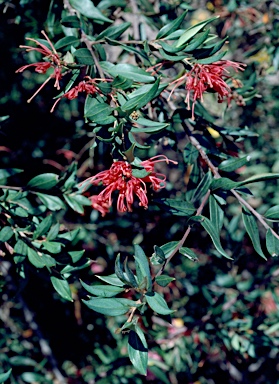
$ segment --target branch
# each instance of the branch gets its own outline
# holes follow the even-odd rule
[[[85,33],[82,30],[82,34],[81,41],[85,43],[87,48],[90,52],[92,56],[95,63],[95,65],[99,73],[101,78],[105,78],[104,72],[103,71],[101,67],[98,59],[93,49],[92,50],[92,45],[90,41],[88,39]]]
[[[198,141],[191,134],[191,128],[190,124],[186,120],[183,124],[183,125],[187,132],[189,139],[192,144],[199,152],[204,161],[205,161],[212,172],[215,178],[221,178],[221,175],[219,173],[218,168],[216,168],[210,160]],[[264,219],[247,201],[242,198],[238,192],[233,189],[229,190],[243,206],[244,206],[255,216],[265,229],[270,230],[275,237],[279,240],[279,235],[266,223]],[[185,127],[184,125],[185,122]]]

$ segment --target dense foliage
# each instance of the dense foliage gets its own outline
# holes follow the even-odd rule
[[[253,383],[278,383],[279,327],[278,307],[279,203],[278,184],[279,174],[277,120],[278,116],[279,22],[279,7],[276,1],[220,1],[72,0],[41,2],[36,0],[6,1],[0,1],[2,57],[0,108],[1,123],[0,216],[0,275],[1,303],[0,382],[23,383]]]

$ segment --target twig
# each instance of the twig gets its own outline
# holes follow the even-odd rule
[[[176,253],[176,252],[180,250],[187,238],[190,233],[191,229],[191,226],[189,225],[185,233],[180,241],[174,249],[171,254],[164,262],[162,266],[158,272],[157,273],[155,277],[157,277],[162,274],[166,266],[170,261]],[[208,190],[201,203],[201,204],[197,210],[196,215],[197,216],[199,216],[201,214],[206,203],[209,198],[210,194],[210,190]]]
[[[221,178],[221,176],[219,173],[218,168],[216,168],[210,160],[198,141],[191,135],[191,131],[189,125],[190,125],[186,120],[185,122],[186,128],[189,139],[192,144],[199,152],[204,161],[205,161],[216,179]],[[263,226],[264,228],[268,230],[269,229],[275,237],[279,240],[279,235],[266,223],[264,219],[247,201],[242,198],[238,192],[231,188],[230,192],[236,197],[238,201],[250,211],[258,220]]]
[[[132,20],[134,36],[135,40],[140,40],[139,22],[139,12],[137,4],[138,3],[134,0],[130,0],[130,4],[132,9]]]
[[[95,63],[95,65],[99,73],[101,78],[105,78],[104,72],[103,71],[101,67],[98,59],[96,55],[95,54],[94,50],[92,49],[92,45],[90,41],[88,39],[85,33],[83,31],[82,34],[81,41],[83,41],[86,45],[87,48],[90,52]]]

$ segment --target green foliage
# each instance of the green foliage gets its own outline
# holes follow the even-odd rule
[[[278,261],[279,249],[278,140],[276,130],[278,91],[275,84],[279,65],[278,12],[275,2],[230,1],[226,2],[208,1],[205,8],[189,2],[168,1],[74,0],[37,5],[37,0],[26,0],[14,5],[2,0],[3,68],[7,68],[1,78],[5,91],[0,97],[2,138],[0,180],[0,289],[3,301],[0,319],[0,381],[15,383],[89,382],[104,383],[181,382],[218,383],[218,377],[224,374],[224,382],[276,383],[272,377],[278,360]],[[50,353],[46,354],[42,346],[48,344],[44,337],[49,338]]]

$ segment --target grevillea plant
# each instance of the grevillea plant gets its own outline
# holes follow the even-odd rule
[[[51,282],[57,293],[65,300],[74,301],[69,283],[74,276],[78,277],[79,271],[92,265],[92,259],[84,259],[84,251],[74,249],[79,229],[68,230],[57,213],[70,209],[81,215],[91,212],[100,224],[108,217],[116,227],[120,218],[149,212],[165,220],[177,218],[182,234],[179,239],[161,239],[160,244],[152,244],[153,253],[144,252],[145,242],[135,242],[130,256],[120,253],[115,257],[114,272],[108,275],[96,275],[89,284],[81,280],[80,291],[85,292],[83,305],[98,313],[116,319],[111,330],[126,340],[127,353],[133,365],[140,374],[146,375],[148,368],[148,353],[157,338],[153,327],[159,320],[167,326],[180,308],[172,305],[176,275],[169,275],[169,263],[174,260],[178,263],[181,256],[194,262],[199,260],[199,251],[188,242],[190,233],[202,238],[208,236],[212,240],[211,253],[233,261],[237,256],[226,239],[229,225],[240,225],[247,233],[257,254],[265,259],[279,254],[279,236],[273,226],[273,221],[279,220],[278,205],[259,213],[250,202],[252,193],[248,188],[249,184],[279,179],[278,173],[265,173],[245,178],[241,177],[239,170],[248,165],[249,157],[242,152],[244,139],[257,135],[247,127],[231,127],[229,121],[231,111],[246,107],[246,103],[256,95],[254,75],[246,75],[247,66],[245,62],[234,61],[233,54],[225,49],[229,38],[221,40],[213,31],[219,17],[209,18],[189,26],[187,10],[177,9],[177,15],[168,21],[166,14],[148,27],[151,17],[145,14],[145,33],[140,27],[138,15],[145,10],[141,2],[131,1],[132,12],[126,2],[120,2],[116,10],[112,2],[101,1],[97,7],[89,0],[64,0],[64,9],[56,21],[59,27],[53,29],[49,20],[41,36],[27,37],[27,44],[20,46],[20,52],[28,62],[15,71],[21,76],[27,73],[30,78],[35,72],[41,76],[43,82],[28,101],[34,103],[44,89],[44,97],[51,83],[57,92],[53,100],[46,100],[51,114],[59,114],[68,102],[78,101],[79,118],[84,120],[83,127],[91,136],[89,146],[96,155],[93,168],[77,172],[77,162],[73,162],[63,174],[45,173],[34,177],[24,186],[1,185],[1,223],[0,240],[9,263],[14,263],[22,278],[26,279],[29,270],[38,271]],[[233,213],[227,203],[232,200],[238,202],[238,209]],[[12,176],[19,170],[6,170],[5,177]],[[129,14],[127,21],[118,15],[120,11]],[[99,148],[105,155],[102,162],[98,156]],[[266,236],[266,247],[261,241]],[[244,352],[251,353],[247,346]]]

